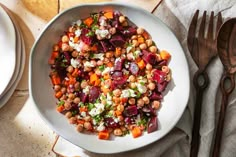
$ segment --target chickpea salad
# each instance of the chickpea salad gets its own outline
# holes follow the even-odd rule
[[[89,17],[75,21],[69,27],[55,44],[52,49],[51,56],[48,61],[51,68],[50,74],[49,74],[57,100],[57,111],[65,115],[68,119],[69,123],[75,125],[77,132],[92,132],[97,134],[99,139],[106,140],[110,139],[111,135],[120,136],[124,136],[131,133],[134,138],[141,136],[146,131],[150,133],[158,130],[158,117],[157,112],[160,108],[163,97],[163,93],[171,79],[171,71],[168,65],[171,57],[170,53],[164,50],[159,50],[156,44],[152,39],[151,35],[143,28],[135,25],[124,15],[118,11],[104,11],[96,13],[91,13]]]

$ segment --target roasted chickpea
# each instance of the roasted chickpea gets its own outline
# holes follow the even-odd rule
[[[69,51],[70,50],[70,46],[66,43],[62,43],[62,48],[61,46],[62,51]]]
[[[156,109],[155,110],[159,109],[160,105],[160,102],[156,100],[152,102],[152,108]]]
[[[135,76],[134,75],[130,75],[129,78],[130,83],[131,82],[135,82],[136,80]]]
[[[68,42],[69,42],[69,37],[67,35],[63,35],[61,39],[61,41],[65,43]]]
[[[135,88],[137,87],[136,84],[137,83],[131,82],[130,83],[130,88],[134,89]]]
[[[144,33],[144,29],[140,27],[138,28],[137,29],[137,34],[141,35],[142,34]]]
[[[148,97],[146,96],[142,98],[145,104],[149,104],[150,101]]]
[[[150,52],[156,53],[157,51],[157,47],[155,46],[150,46],[149,49]]]
[[[169,72],[169,67],[167,66],[162,66],[162,71],[168,74]]]
[[[88,85],[89,84],[85,81],[82,81],[81,84],[81,88],[83,89],[87,87]]]
[[[131,39],[134,40],[138,38],[137,35],[132,35]]]
[[[67,90],[65,87],[62,87],[61,90],[62,93],[65,94]]]
[[[140,45],[139,44],[137,40],[132,40],[132,44],[136,47]]]
[[[77,122],[77,118],[76,117],[73,117],[69,118],[69,123],[72,124],[76,124]]]
[[[142,107],[144,106],[144,100],[142,99],[138,99],[137,102],[137,106],[141,108]]]
[[[90,116],[86,116],[85,115],[84,120],[88,122],[91,121],[91,117]]]
[[[115,136],[121,136],[123,133],[121,129],[119,128],[114,129],[114,132],[113,132]]]
[[[68,96],[69,99],[72,100],[76,97],[75,96],[73,93],[69,93]]]
[[[121,115],[117,116],[117,117],[119,121],[123,121],[124,119],[125,118]]]
[[[139,48],[142,50],[147,49],[147,45],[144,43],[143,43],[139,45]]]
[[[124,105],[121,105],[121,104],[117,106],[117,110],[123,112],[124,110]]]
[[[55,85],[54,88],[55,93],[56,92],[60,90],[61,88],[61,86],[59,85]]]
[[[148,39],[145,41],[148,47],[150,47],[153,43],[152,39]]]
[[[71,55],[76,58],[78,55],[79,57],[79,52],[75,50],[74,50]]]
[[[125,16],[120,16],[119,18],[119,22],[122,23],[126,21],[126,20]]]
[[[113,57],[113,53],[109,51],[110,52],[106,52],[105,55],[108,59],[109,58]]]
[[[72,107],[70,102],[69,101],[65,101],[64,106],[66,110],[70,110],[71,108]]]
[[[67,111],[65,115],[68,119],[72,117],[72,113],[69,111],[68,112]]]
[[[73,102],[76,104],[79,104],[80,103],[80,99],[81,98],[78,97],[74,98]]]
[[[92,126],[90,122],[85,122],[84,124],[84,128],[87,130],[91,130],[92,128]]]
[[[151,82],[148,84],[148,88],[151,90],[154,90],[155,88],[155,83]]]
[[[84,128],[83,125],[84,124],[78,124],[76,128],[76,129],[78,132],[82,132]]]
[[[114,34],[116,33],[116,29],[117,28],[113,27],[109,29],[109,33],[113,35]]]
[[[166,81],[168,81],[168,83],[171,79],[171,74],[169,72],[166,77]]]
[[[130,98],[128,101],[129,104],[134,105],[135,103],[135,98]]]
[[[74,69],[73,66],[72,67],[71,65],[67,67],[67,71],[70,73],[72,73]]]
[[[117,97],[119,97],[121,94],[121,90],[120,89],[116,89],[113,91],[113,95]]]
[[[152,70],[152,65],[148,63],[146,65],[146,69],[148,70]]]
[[[76,82],[74,85],[75,90],[78,90],[80,87],[80,82]]]
[[[113,96],[112,99],[115,104],[113,105],[115,105],[119,104],[121,100],[120,97]]]

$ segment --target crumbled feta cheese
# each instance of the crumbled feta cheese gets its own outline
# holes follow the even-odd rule
[[[147,89],[147,87],[145,87],[145,86],[138,83],[137,86],[138,91],[142,94],[145,93],[146,93]]]
[[[106,23],[105,19],[102,19],[100,22],[100,26],[107,26],[107,21]]]
[[[104,53],[96,53],[98,54],[94,53],[92,59],[97,59],[104,60]]]
[[[107,96],[106,100],[108,105],[112,105],[112,97],[109,92],[108,94],[107,92]]]
[[[71,61],[71,65],[75,68],[82,66],[81,65],[79,61],[75,59],[72,58]]]
[[[95,107],[91,109],[92,110],[88,113],[93,117],[103,112],[104,110],[104,105],[100,103],[95,103],[95,105],[94,103]]]
[[[102,76],[110,72],[111,70],[111,68],[110,67],[106,67],[102,72]]]
[[[130,89],[126,89],[122,91],[121,97],[126,98],[132,97],[136,97],[138,95],[136,95],[134,90]]]
[[[79,27],[80,26],[82,22],[81,20],[77,20],[76,23]]]
[[[81,112],[81,116],[84,117],[86,117],[86,112]]]
[[[103,30],[97,29],[95,32],[95,34],[101,36],[99,37],[105,38],[109,33],[109,31],[107,30]]]
[[[97,131],[104,131],[105,129],[104,122],[101,122],[97,128]]]
[[[87,60],[84,64],[84,67],[87,68],[91,67],[95,67],[93,64],[88,61]]]
[[[89,94],[90,86],[86,86],[82,91],[84,92],[82,93]]]
[[[78,37],[81,35],[81,31],[82,30],[78,29],[75,31],[75,36]]]

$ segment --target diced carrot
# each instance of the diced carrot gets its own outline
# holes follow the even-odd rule
[[[92,51],[97,51],[98,47],[97,49],[97,45],[93,45],[90,49]]]
[[[108,67],[113,67],[113,63],[111,62],[109,62],[105,65]]]
[[[80,124],[84,124],[85,120],[79,119],[77,119],[77,123]]]
[[[59,52],[57,51],[53,51],[50,58],[48,62],[50,64],[55,64],[55,59],[59,57]]]
[[[137,126],[135,126],[131,131],[133,137],[136,138],[142,135],[142,133],[141,129]]]
[[[94,74],[90,75],[90,84],[96,86],[98,86],[100,83],[101,82],[97,74],[96,73],[92,73]]]
[[[109,132],[105,130],[106,131],[100,131],[98,134],[98,138],[102,140],[108,140],[110,136]]]
[[[51,74],[51,80],[53,85],[57,85],[61,84],[61,82],[60,78],[57,74],[53,74],[52,76]]]
[[[109,19],[112,19],[113,17],[113,12],[111,11],[104,13],[104,16]]]
[[[106,79],[104,80],[110,79],[110,75],[111,74],[108,73],[104,74],[103,78]]]
[[[86,24],[89,28],[91,26],[93,22],[93,18],[91,17],[86,18],[83,22],[85,23],[85,26]]]
[[[88,110],[89,109],[85,106],[79,108],[80,113],[83,112],[87,112]]]
[[[77,77],[78,75],[79,69],[78,68],[74,68],[74,69],[71,75],[74,77]]]
[[[120,56],[122,52],[120,47],[116,47],[115,53],[115,57],[119,57]]]
[[[165,60],[169,60],[171,56],[169,52],[165,50],[162,50],[160,53],[161,59]]]
[[[122,112],[118,110],[115,111],[116,116],[118,116],[122,115]]]
[[[59,92],[55,93],[55,97],[59,99],[60,98],[62,97],[63,93],[61,91],[57,91]]]
[[[75,36],[74,39],[74,43],[77,43],[79,41],[79,37]]]
[[[139,44],[144,43],[144,38],[143,37],[139,37],[138,40],[138,42]]]
[[[109,91],[110,93],[110,89],[105,87],[106,86],[102,86],[101,88],[102,92],[106,95]]]
[[[62,112],[63,111],[65,107],[63,106],[58,106],[57,109],[58,112]]]
[[[137,62],[138,66],[141,70],[145,68],[146,65],[144,61],[143,60],[142,58],[141,60]]]

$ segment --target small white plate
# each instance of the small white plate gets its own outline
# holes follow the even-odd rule
[[[10,18],[3,8],[1,6],[0,9],[0,54],[0,70],[1,74],[0,85],[0,98],[10,82],[11,78],[12,78],[15,71],[16,65],[16,36],[14,26]]]
[[[4,106],[10,98],[15,90],[20,80],[23,73],[25,62],[25,52],[24,41],[23,39],[20,31],[16,24],[15,24],[13,19],[14,26],[14,30],[16,34],[16,67],[13,75],[8,85],[0,97],[0,108]],[[1,5],[0,7],[1,9]]]

